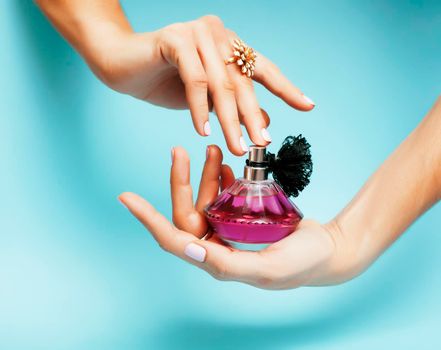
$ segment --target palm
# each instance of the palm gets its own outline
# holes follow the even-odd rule
[[[312,277],[310,273],[318,266],[325,263],[330,259],[334,250],[333,243],[330,232],[324,225],[312,220],[303,220],[292,234],[258,252],[241,252],[245,254],[254,254],[263,256],[269,265],[265,267],[271,271],[268,278],[264,278],[257,280],[260,287],[275,289],[286,289],[295,287],[301,285],[309,284]],[[202,232],[207,232],[206,236],[206,240],[222,246],[236,252],[241,253],[222,240],[210,229],[207,231],[208,224],[205,218],[202,214],[197,214],[188,220],[187,231],[200,238]],[[249,284],[256,284],[255,281],[250,281]]]
[[[300,285],[311,284],[316,284],[312,281],[316,276],[311,275],[311,271],[315,271],[316,267],[323,265],[330,259],[334,250],[334,246],[330,231],[324,225],[312,220],[302,220],[295,232],[283,239],[269,246],[259,253],[265,255],[268,261],[271,261],[271,269],[276,272],[272,279],[278,282],[273,284],[273,288],[282,289],[295,287]]]

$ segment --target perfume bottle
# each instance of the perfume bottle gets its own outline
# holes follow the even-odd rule
[[[309,178],[312,172],[312,167],[310,147],[305,138],[300,135],[296,137],[290,136],[286,138],[277,156],[267,151],[265,147],[254,145],[250,146],[243,177],[235,180],[233,184],[222,192],[213,203],[205,208],[205,215],[215,234],[222,239],[235,247],[254,250],[262,245],[273,243],[293,233],[303,217],[302,213],[288,196],[297,196],[309,182]],[[271,172],[274,180],[267,177]]]

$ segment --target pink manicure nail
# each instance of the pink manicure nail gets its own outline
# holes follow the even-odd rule
[[[315,106],[315,102],[311,99],[305,95],[303,95],[304,100],[309,104],[310,104],[314,106]]]
[[[271,142],[272,140],[270,135],[267,129],[266,128],[262,128],[264,129],[261,129],[261,134],[264,140],[268,142]]]
[[[246,143],[243,137],[241,135],[239,142],[240,140],[240,145],[242,149],[244,152],[248,152],[248,148]]]
[[[196,261],[200,262],[204,262],[206,255],[206,250],[202,247],[194,243],[189,243],[185,248],[184,252],[187,256]]]
[[[203,128],[204,130],[205,135],[207,136],[211,134],[211,128],[209,122],[210,121],[206,121]]]

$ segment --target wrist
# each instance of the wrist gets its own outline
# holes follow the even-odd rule
[[[123,50],[124,46],[135,34],[133,31],[122,28],[116,23],[108,21],[102,21],[93,25],[85,24],[83,30],[82,39],[75,47],[80,54],[96,74],[102,72],[104,72],[115,56]]]
[[[369,264],[363,244],[360,242],[361,232],[357,232],[357,234],[350,233],[340,217],[336,217],[325,225],[324,226],[328,232],[334,247],[333,252],[327,264],[327,268],[325,276],[328,276],[327,284],[339,284],[350,280],[354,278],[364,271]]]
[[[159,68],[162,62],[157,43],[157,36],[153,33],[142,33],[109,31],[106,35],[110,38],[106,42],[102,42],[95,45],[91,55],[87,61],[91,69],[102,82],[111,88],[119,92],[129,94],[140,99],[144,98],[144,93],[147,87],[146,84],[152,71]]]

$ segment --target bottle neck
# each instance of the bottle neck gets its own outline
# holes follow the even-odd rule
[[[266,167],[256,167],[248,166],[248,165],[244,167],[244,179],[251,181],[264,181],[268,179],[268,168]]]

